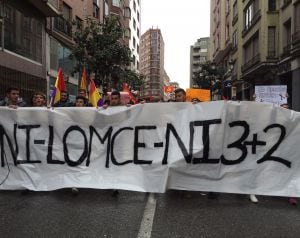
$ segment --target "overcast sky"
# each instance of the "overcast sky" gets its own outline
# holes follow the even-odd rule
[[[142,34],[152,27],[161,29],[165,45],[165,69],[169,76],[171,81],[177,81],[181,87],[185,89],[189,87],[189,75],[190,53],[190,46],[196,42],[198,38],[209,36],[210,18],[210,0],[189,0],[185,1],[175,0],[141,0],[141,32]]]

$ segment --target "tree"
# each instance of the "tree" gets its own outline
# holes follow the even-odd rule
[[[200,70],[194,74],[194,83],[199,87],[203,89],[210,89],[213,94],[216,94],[221,95],[222,82],[221,82],[224,76],[226,71],[224,67],[222,66],[217,66],[213,63],[209,61],[208,61],[200,65]]]
[[[139,91],[144,85],[144,76],[141,74],[135,72],[131,70],[125,70],[125,74],[123,78],[123,83],[127,83],[129,87],[130,88],[135,91]]]
[[[97,86],[101,85],[105,88],[110,87],[117,88],[121,80],[122,76],[124,76],[126,71],[126,66],[128,66],[132,60],[130,49],[122,42],[123,32],[124,32],[116,16],[107,16],[105,19],[103,24],[88,18],[84,27],[80,23],[76,22],[73,23],[75,30],[73,33],[73,38],[75,45],[72,51],[71,58],[75,58],[77,62],[74,71],[77,72],[82,72],[84,67],[86,67],[88,74],[95,73],[95,82]]]

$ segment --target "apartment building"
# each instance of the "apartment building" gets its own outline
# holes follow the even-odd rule
[[[139,54],[140,48],[140,43],[141,31],[140,33],[141,27],[141,0],[130,0],[129,6],[131,14],[129,24],[129,48],[130,48],[132,52],[132,56],[133,60],[131,64],[131,70],[136,70],[134,71],[139,72],[140,62]]]
[[[154,100],[159,100],[164,97],[164,43],[162,35],[160,29],[150,29],[144,33],[141,37],[140,54],[140,71],[145,77],[145,83],[144,88],[141,93],[141,98],[150,98]]]
[[[129,5],[131,0],[103,0],[107,3],[108,7],[108,15],[113,15],[118,17],[119,21],[120,24],[123,29],[127,30],[124,35],[123,39],[121,39],[123,43],[129,46],[130,36],[130,30],[129,26],[130,24],[131,12],[130,7]]]
[[[202,37],[204,38],[199,38],[190,48],[190,88],[196,87],[195,86],[194,79],[196,74],[201,70],[201,64],[206,63],[204,62],[208,61],[209,53],[208,51],[209,47],[209,37]]]
[[[21,88],[21,96],[28,98],[32,95],[33,91],[38,90],[46,92],[47,81],[46,80],[47,70],[46,66],[47,62],[46,57],[46,35],[45,25],[47,17],[54,17],[60,14],[58,7],[55,1],[35,0],[25,0],[21,1],[15,0],[0,0],[0,87],[0,97],[5,96],[5,89],[11,86]]]
[[[235,0],[228,0],[224,1],[216,0],[211,0],[211,37],[214,37],[211,46],[213,60],[217,63],[225,65],[230,61],[235,64],[231,73],[232,84],[236,86],[239,99],[253,100],[254,89],[255,85],[287,85],[290,102],[294,110],[300,110],[299,58],[300,6],[300,1],[296,0],[247,0],[243,1]]]

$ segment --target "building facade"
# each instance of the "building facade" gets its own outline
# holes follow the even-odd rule
[[[222,1],[216,0],[211,0],[211,35],[214,39],[211,44],[211,48],[213,52],[212,57],[215,62],[225,65],[231,60],[234,64],[231,74],[232,83],[237,89],[237,95],[239,99],[253,100],[254,91],[255,85],[287,85],[290,102],[294,110],[300,110],[300,104],[299,63],[300,1],[296,0],[249,0],[245,1],[231,0]]]
[[[110,14],[114,14],[109,9],[115,10],[117,13],[122,12],[122,17],[120,21],[124,22],[123,14],[123,10],[112,7],[112,0],[85,0],[81,1],[65,0],[51,0],[56,3],[61,14],[60,16],[47,19],[47,30],[48,36],[47,40],[48,64],[47,63],[49,86],[47,92],[51,92],[54,86],[58,69],[62,68],[67,86],[68,92],[72,101],[76,97],[78,88],[79,78],[82,76],[78,73],[74,73],[73,71],[75,64],[75,60],[69,58],[74,44],[72,37],[72,22],[76,21],[84,25],[87,18],[103,23],[104,17]]]
[[[57,6],[54,1],[30,0],[26,1],[8,0],[0,0],[0,73],[0,91],[1,97],[5,95],[6,88],[13,86],[21,89],[21,96],[29,99],[34,91],[38,90],[46,92],[47,84],[46,76],[47,74],[47,63],[46,50],[47,46],[46,42],[47,34],[45,28],[46,18],[58,16],[60,13]]]
[[[70,60],[70,56],[74,43],[72,39],[72,22],[79,22],[84,25],[87,17],[102,23],[106,15],[114,15],[118,16],[121,26],[125,29],[129,29],[131,19],[130,8],[131,0],[83,0],[79,1],[69,0],[0,0],[0,46],[2,50],[0,53],[0,86],[1,96],[5,94],[5,89],[9,86],[15,86],[20,88],[23,96],[29,98],[34,91],[39,90],[49,94],[50,95],[55,83],[58,69],[62,68],[70,97],[74,99],[77,94],[78,85],[81,75],[74,73],[75,60]],[[137,34],[140,28],[140,0],[136,6],[135,16],[136,20],[136,46],[133,52],[135,56],[135,67],[138,67],[138,39]],[[124,35],[125,36],[121,39],[125,45],[130,46],[131,38]]]
[[[162,35],[160,29],[150,29],[141,36],[140,57],[141,62],[140,63],[140,71],[145,77],[145,81],[144,88],[141,93],[141,98],[150,98],[153,100],[161,100],[164,96],[164,43]]]
[[[141,27],[141,0],[131,0],[129,4],[131,15],[129,23],[129,30],[130,34],[129,41],[129,48],[131,49],[132,53],[132,57],[131,70],[136,70],[134,71],[139,72],[140,62],[139,54],[140,48],[140,43],[141,31],[140,33]]]
[[[195,43],[195,44],[190,47],[190,88],[191,88],[195,87],[194,78],[195,78],[195,74],[199,73],[201,65],[202,64],[208,61],[209,53],[208,51],[209,47],[209,37],[205,37],[203,38],[199,38]]]

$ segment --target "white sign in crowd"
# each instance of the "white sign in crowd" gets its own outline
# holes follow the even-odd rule
[[[268,104],[251,102],[231,102],[218,101],[197,104],[185,103],[153,103],[136,105],[129,107],[111,107],[107,109],[83,108],[20,108],[16,109],[0,108],[0,189],[25,189],[45,191],[68,187],[107,189],[120,189],[149,192],[161,192],[172,189],[286,196],[300,196],[300,113]]]
[[[287,103],[288,94],[287,93],[287,86],[285,85],[274,85],[272,86],[268,85],[266,86],[255,86],[255,101],[258,102],[267,102],[272,103],[278,106],[282,105]]]

